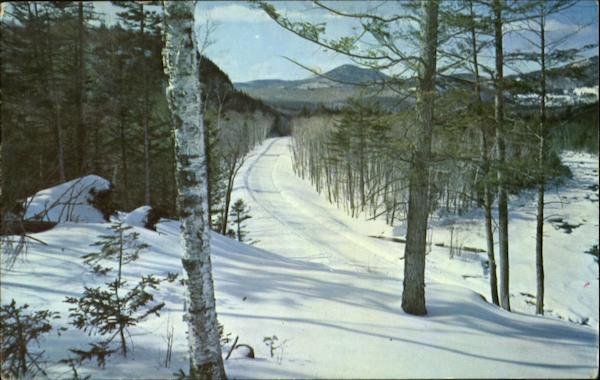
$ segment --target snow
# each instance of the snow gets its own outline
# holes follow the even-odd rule
[[[89,203],[93,200],[92,192],[97,192],[110,189],[112,184],[107,180],[96,175],[87,175],[38,192],[34,196],[27,198],[26,205],[25,219],[29,218],[40,219],[44,221],[61,222],[71,221],[76,222],[88,222],[92,223],[105,221],[102,213]]]
[[[394,229],[381,222],[353,219],[327,202],[309,183],[294,176],[292,169],[287,138],[270,139],[253,151],[238,176],[233,199],[241,197],[250,204],[253,217],[247,221],[249,236],[257,246],[248,246],[214,233],[211,238],[218,318],[232,342],[237,335],[240,343],[252,346],[257,359],[250,359],[235,351],[225,363],[229,378],[379,378],[592,377],[598,375],[598,265],[583,250],[598,242],[598,205],[588,185],[598,181],[598,158],[571,152],[563,157],[576,174],[553,194],[564,202],[548,205],[548,215],[556,213],[572,224],[584,223],[569,234],[546,224],[546,276],[547,316],[536,316],[521,292],[535,293],[533,214],[535,198],[527,194],[511,200],[511,288],[515,313],[506,312],[484,301],[488,291],[479,256],[472,254],[450,259],[446,248],[433,246],[427,258],[427,317],[408,316],[401,310],[403,244],[368,237],[372,235],[392,236],[403,227]],[[105,280],[90,273],[79,257],[93,249],[90,245],[109,230],[109,223],[65,223],[33,236],[49,245],[31,240],[27,254],[11,268],[2,267],[2,305],[14,300],[32,305],[32,309],[47,308],[61,312],[61,323],[70,329],[60,336],[54,333],[43,338],[38,351],[44,350],[50,378],[70,377],[69,368],[56,362],[68,356],[69,347],[83,347],[94,339],[67,324],[68,307],[63,297],[80,295],[84,286],[100,286]],[[157,297],[167,303],[159,318],[150,318],[130,330],[135,349],[127,359],[115,354],[103,370],[88,362],[79,371],[80,375],[90,374],[95,378],[152,377],[169,378],[181,368],[187,373],[186,325],[183,321],[183,286],[175,283],[162,285]],[[132,280],[144,274],[181,273],[179,234],[179,222],[162,219],[155,232],[133,225],[141,240],[151,246],[136,262],[125,266],[124,276]],[[460,230],[461,239],[468,246],[485,247],[481,215],[475,211],[459,221],[440,216],[432,219],[432,242],[447,242],[450,223]],[[169,369],[163,366],[169,325],[174,331],[173,360]],[[277,336],[273,356],[263,338]],[[585,317],[589,318],[587,327],[567,320],[581,321]],[[224,346],[224,356],[228,353],[231,342]]]
[[[577,87],[567,91],[563,94],[557,93],[553,93],[547,94],[547,105],[551,107],[558,106],[588,104],[592,104],[598,102],[598,85],[590,87]],[[518,94],[514,97],[518,103],[524,105],[538,105],[541,97],[537,94],[531,93],[525,94]]]
[[[123,218],[124,222],[132,226],[144,227],[147,222],[149,212],[152,210],[151,206],[146,205],[137,208],[129,213]]]

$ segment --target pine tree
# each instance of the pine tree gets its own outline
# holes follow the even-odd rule
[[[536,245],[535,253],[536,257],[536,282],[537,286],[536,305],[536,314],[543,314],[545,286],[544,279],[543,249],[545,193],[545,183],[548,178],[558,175],[557,165],[551,159],[553,153],[548,129],[547,92],[547,79],[557,74],[565,78],[580,76],[579,68],[564,68],[557,70],[559,66],[574,61],[580,53],[595,46],[575,46],[563,47],[571,34],[564,35],[559,38],[549,38],[547,30],[550,17],[566,10],[575,5],[575,0],[531,1],[531,9],[525,24],[524,32],[529,34],[528,41],[538,51],[516,51],[509,55],[513,61],[534,63],[539,65],[539,75],[525,77],[517,83],[511,83],[513,92],[533,93],[539,96],[539,107],[537,122],[534,128],[532,144],[537,157],[534,164],[535,168],[530,170],[537,186]]]
[[[29,345],[33,342],[37,342],[43,335],[52,331],[51,320],[60,318],[59,313],[46,310],[40,310],[33,312],[28,312],[29,305],[25,304],[21,306],[17,306],[13,298],[10,304],[4,305],[0,308],[0,339],[1,365],[2,375],[17,379],[26,378],[33,378],[38,374],[47,375],[44,370],[40,367],[41,357],[43,353],[30,351]],[[60,328],[58,332],[66,330],[64,328]]]
[[[247,233],[244,229],[244,221],[252,218],[249,213],[250,211],[249,207],[246,205],[242,199],[238,199],[233,205],[230,214],[232,221],[236,228],[235,232],[237,240],[240,242],[244,242]]]
[[[151,178],[150,135],[150,120],[151,106],[150,102],[151,80],[155,76],[150,76],[148,72],[148,56],[152,57],[152,51],[148,49],[148,36],[156,33],[160,20],[156,12],[148,9],[147,6],[152,5],[156,5],[156,2],[135,2],[115,1],[114,4],[124,9],[124,11],[117,14],[124,22],[128,27],[135,31],[138,36],[134,51],[135,71],[133,71],[135,82],[134,87],[139,91],[139,95],[140,102],[134,102],[136,118],[143,131],[144,195],[144,202],[149,205],[151,202]]]
[[[106,275],[116,266],[117,273],[112,281],[105,283],[106,287],[85,287],[82,297],[68,297],[64,301],[75,306],[69,308],[71,321],[74,326],[91,335],[96,334],[107,337],[99,342],[92,344],[91,350],[70,350],[79,356],[81,360],[96,358],[99,365],[103,366],[104,358],[117,351],[109,348],[111,343],[117,336],[120,340],[119,347],[120,351],[126,358],[128,349],[126,338],[129,329],[153,314],[158,316],[165,302],[156,302],[151,290],[157,290],[160,283],[165,280],[172,281],[176,278],[171,275],[164,279],[159,279],[152,275],[142,276],[141,280],[133,286],[128,286],[127,281],[123,279],[123,266],[136,260],[142,251],[149,247],[145,244],[138,241],[138,233],[127,232],[133,227],[124,225],[119,220],[111,224],[112,235],[100,235],[100,240],[91,245],[101,247],[100,252],[95,252],[81,256],[95,274]]]

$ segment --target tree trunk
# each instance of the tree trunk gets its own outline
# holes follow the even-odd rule
[[[435,78],[437,51],[438,1],[422,0],[421,5],[422,11],[420,48],[421,62],[419,66],[419,85],[417,94],[416,115],[416,124],[419,128],[417,140],[417,150],[414,156],[409,176],[409,204],[407,226],[407,240],[405,249],[404,286],[402,298],[402,308],[407,314],[423,315],[427,313],[425,302],[425,264],[427,224],[429,209],[428,172],[431,153],[435,91]]]
[[[115,287],[115,291],[116,305],[118,309],[119,329],[119,334],[121,342],[121,352],[125,358],[127,355],[127,348],[125,336],[124,332],[126,326],[120,321],[123,316],[122,311],[122,303],[120,299],[118,291],[121,286],[122,280],[122,270],[124,249],[124,241],[123,230],[119,228],[119,259],[118,263],[117,284]]]
[[[225,202],[223,211],[222,215],[222,219],[221,234],[223,235],[227,235],[227,230],[229,210],[230,206],[231,198],[236,171],[236,167],[238,155],[237,151],[231,158],[232,160],[232,165],[227,169],[229,169],[227,186],[225,196]]]
[[[85,31],[83,1],[78,1],[78,36],[77,55],[76,60],[77,64],[76,87],[77,127],[77,165],[78,175],[84,174],[85,160],[85,156],[87,140],[86,128],[84,122],[84,69],[84,33]]]
[[[496,74],[495,93],[495,116],[496,136],[498,156],[498,191],[499,237],[500,277],[500,306],[510,312],[509,271],[509,253],[508,230],[508,196],[505,182],[506,174],[506,152],[504,130],[504,109],[503,86],[503,45],[502,22],[502,0],[495,0],[493,5],[494,11],[495,55]]]
[[[545,131],[546,109],[546,76],[545,53],[545,22],[543,10],[542,10],[540,23],[541,55],[541,90],[540,107],[539,136],[538,165],[539,175],[536,226],[536,278],[537,286],[536,309],[536,314],[543,314],[544,298],[544,278],[543,255],[543,234],[544,212],[545,178],[544,174],[545,148]]]
[[[475,87],[477,106],[477,112],[481,138],[481,156],[484,181],[484,197],[483,204],[485,219],[485,225],[489,272],[490,290],[492,301],[495,305],[499,305],[498,289],[497,280],[494,244],[492,213],[492,208],[493,196],[490,187],[487,183],[490,167],[489,152],[490,150],[488,138],[488,129],[481,117],[483,109],[478,61],[478,54],[475,24],[475,15],[472,2],[470,2],[471,36],[473,63],[475,71]]]
[[[144,4],[140,2],[139,4],[140,14],[140,40],[141,48],[142,66],[141,64],[142,77],[143,95],[142,120],[144,136],[144,184],[145,204],[150,205],[151,203],[150,176],[150,164],[149,141],[149,93],[147,81],[146,63],[145,28],[145,21]]]
[[[189,348],[191,358],[190,379],[226,379],[221,353],[220,340],[217,321],[210,254],[210,222],[208,218],[207,185],[207,170],[205,160],[204,128],[201,110],[201,102],[196,45],[193,37],[195,1],[164,1],[165,26],[164,67],[168,77],[167,98],[171,113],[176,145],[177,179],[183,252],[182,263],[188,278],[188,307],[187,315]]]
[[[59,178],[61,183],[66,181],[65,169],[64,150],[64,133],[61,122],[61,108],[58,98],[55,105],[55,125],[57,137],[58,161],[59,174]]]
[[[123,197],[125,204],[125,208],[129,208],[129,194],[128,171],[127,149],[126,147],[127,141],[125,135],[125,110],[121,107],[119,114],[119,126],[120,140],[121,160],[121,164],[123,172],[123,184],[121,188],[123,192]]]

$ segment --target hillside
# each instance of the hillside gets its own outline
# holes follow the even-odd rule
[[[592,256],[578,250],[597,237],[598,213],[588,207],[590,194],[597,202],[597,192],[585,187],[597,179],[597,157],[572,153],[564,156],[576,175],[559,193],[566,198],[565,209],[556,206],[555,211],[571,223],[582,223],[570,234],[548,227],[548,316],[532,316],[529,295],[535,285],[528,254],[532,240],[526,227],[531,204],[526,197],[511,201],[513,219],[512,301],[517,312],[509,313],[485,301],[487,278],[478,258],[466,253],[449,259],[446,248],[434,246],[427,260],[427,317],[405,315],[400,306],[402,262],[400,244],[367,236],[387,229],[379,223],[353,219],[334,207],[292,172],[287,139],[271,139],[255,149],[240,172],[236,196],[244,196],[253,209],[251,236],[256,242],[254,248],[214,233],[211,237],[212,257],[218,316],[224,330],[223,355],[228,355],[234,340],[253,348],[254,358],[248,358],[244,346],[234,350],[225,365],[229,378],[498,378],[597,377],[598,364],[598,267]],[[11,266],[2,263],[2,304],[14,298],[18,304],[28,303],[32,311],[48,309],[60,312],[60,318],[52,320],[53,328],[68,327],[65,332],[44,334],[34,352],[43,352],[44,368],[50,378],[72,378],[73,370],[59,360],[73,355],[68,348],[83,349],[101,337],[97,334],[88,335],[69,324],[67,296],[78,297],[86,287],[102,286],[108,279],[88,270],[80,257],[96,249],[90,245],[109,232],[109,222],[78,218],[79,222],[63,222],[48,231],[31,235],[28,251]],[[107,358],[106,368],[99,368],[95,362],[85,361],[77,370],[80,377],[107,378],[174,378],[179,370],[188,371],[184,289],[179,282],[162,284],[151,294],[165,305],[159,316],[152,316],[129,330],[132,349],[126,358],[116,353]],[[115,214],[112,219],[126,222],[148,247],[137,260],[125,266],[124,277],[133,284],[141,275],[181,273],[179,222],[162,218],[154,231],[142,227],[136,212]],[[471,245],[482,244],[477,219],[460,221],[464,241]],[[434,241],[447,241],[446,226],[436,219]],[[42,202],[57,196],[56,188],[37,193]],[[71,212],[88,214],[87,208],[74,207]],[[91,177],[82,182],[103,180]]]
[[[281,110],[294,111],[305,109],[316,109],[321,105],[336,109],[344,105],[348,98],[358,96],[377,97],[386,108],[398,109],[397,96],[389,90],[378,91],[376,83],[390,78],[384,73],[351,65],[342,65],[319,76],[314,76],[300,80],[286,80],[280,79],[258,80],[234,84],[236,88]],[[548,89],[555,105],[589,103],[598,100],[598,56],[593,56],[550,71],[548,78]],[[450,76],[438,76],[437,85],[441,92],[458,87],[468,87],[472,85],[472,74],[454,74]],[[507,82],[534,81],[540,76],[539,71],[534,71],[524,74],[507,76]],[[523,94],[511,101],[526,105],[535,100],[533,95]],[[484,95],[491,100],[493,83],[484,81]],[[415,86],[414,80],[409,80],[404,84],[408,88]],[[577,72],[574,77],[566,76],[565,72]]]
[[[260,100],[256,99],[240,90],[235,89],[228,75],[224,72],[211,60],[207,57],[201,56],[199,60],[200,64],[200,79],[203,86],[204,96],[207,100],[210,107],[218,107],[218,99],[225,99],[223,106],[224,111],[236,111],[241,113],[258,111],[275,116],[280,115],[277,111]]]
[[[388,76],[378,71],[359,67],[352,65],[342,65],[320,75],[314,75],[308,78],[300,80],[259,80],[234,84],[236,88],[264,101],[283,112],[292,112],[304,109],[315,109],[323,105],[329,108],[337,109],[344,105],[348,98],[361,95],[368,96],[377,96],[383,99],[392,98],[393,94],[388,91],[380,93],[366,87],[370,84],[375,84],[379,81],[386,80]]]

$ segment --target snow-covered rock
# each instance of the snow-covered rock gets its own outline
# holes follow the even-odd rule
[[[148,221],[149,214],[153,207],[146,205],[137,208],[126,215],[123,219],[124,222],[132,226],[145,227]]]
[[[94,223],[103,222],[107,220],[95,201],[101,195],[112,189],[112,184],[108,180],[96,175],[86,175],[38,192],[26,201],[24,218],[29,219],[54,222],[75,222]]]

